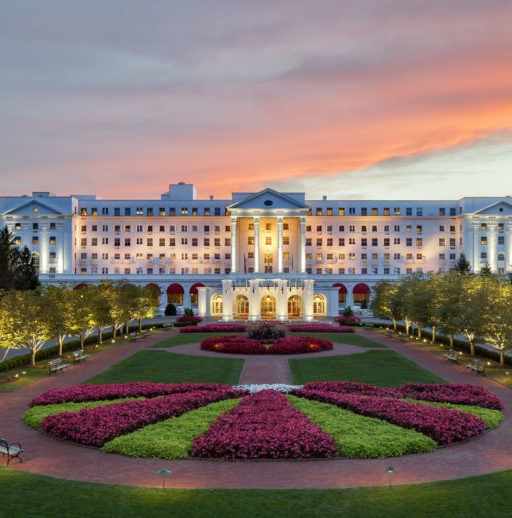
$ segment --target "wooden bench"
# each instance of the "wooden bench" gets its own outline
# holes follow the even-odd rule
[[[143,329],[141,332],[141,336],[146,337],[151,335],[151,331],[148,329]]]
[[[59,357],[53,360],[47,362],[47,365],[49,369],[49,375],[58,373],[59,371],[63,370],[71,365],[72,364],[65,363],[63,359]]]
[[[385,334],[390,337],[394,336],[393,335],[393,331],[389,329],[387,330],[386,330]]]
[[[476,359],[471,359],[471,361],[467,364],[467,368],[471,371],[477,374],[480,374],[485,376],[485,371],[487,366],[487,362],[482,360]]]
[[[129,340],[130,342],[134,342],[136,341],[138,337],[136,333],[131,333],[127,336],[129,336]]]
[[[447,352],[443,354],[443,357],[450,361],[452,361],[456,363],[458,363],[461,353],[458,351],[454,349],[450,348]]]
[[[72,357],[73,363],[79,363],[83,361],[84,361],[90,357],[91,356],[87,354],[82,350],[72,351]]]
[[[9,465],[11,459],[16,458],[21,462],[24,462],[20,456],[23,451],[21,444],[17,443],[10,443],[5,439],[0,437],[0,452],[3,456],[7,456],[7,465]]]

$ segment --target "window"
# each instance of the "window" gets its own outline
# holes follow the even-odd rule
[[[422,225],[417,225],[416,228],[416,232],[418,233],[422,233]]]
[[[366,261],[367,259],[367,253],[362,253],[361,256],[361,260]]]
[[[355,232],[355,225],[350,225],[349,228],[349,232]]]
[[[406,232],[412,232],[412,225],[407,225],[406,228]]]
[[[367,238],[362,238],[361,241],[361,246],[366,247],[367,245]]]
[[[125,246],[131,246],[131,239],[129,238],[125,238],[124,243]]]
[[[122,215],[120,213],[120,209],[121,208],[118,207],[114,208],[114,216],[118,216]]]
[[[377,226],[375,225],[374,224],[371,228],[372,233],[373,232],[377,232],[378,230]],[[388,232],[389,231],[389,227],[387,227]],[[385,229],[386,231],[386,226]]]
[[[355,215],[355,209],[354,207],[350,207],[349,210],[349,215]]]
[[[151,208],[147,208],[146,213],[146,215],[151,217],[152,215],[153,217],[153,209]]]
[[[52,245],[56,245],[56,237],[54,236],[50,236],[49,240],[49,244]]]
[[[188,238],[182,237],[181,240],[181,244],[183,245],[187,245],[188,243]]]
[[[349,245],[355,245],[356,243],[355,238],[349,238]]]
[[[138,237],[137,239],[136,237],[136,244],[139,245],[143,245],[143,239],[142,237]]]
[[[317,247],[322,246],[322,238],[317,238],[316,241],[316,245]]]
[[[159,231],[161,232],[165,232],[165,227],[164,225],[160,225],[159,227]]]
[[[497,227],[499,232],[504,231],[504,223],[498,223]]]
[[[399,207],[395,207],[393,210],[393,214],[396,215],[400,215],[401,213],[401,211]]]
[[[368,226],[364,225],[361,227],[361,232],[366,233],[367,231],[367,227]]]
[[[372,246],[378,246],[378,238],[372,238]]]
[[[450,238],[450,248],[455,248],[456,244],[456,242],[455,238]]]
[[[482,230],[487,230],[487,224],[485,223],[481,223],[480,228]]]
[[[445,259],[445,255],[444,253],[440,253],[439,255],[439,259],[440,261],[444,261]]]
[[[215,207],[214,210],[214,216],[219,216],[221,215],[221,211],[220,207]],[[220,271],[219,272],[220,274]]]
[[[441,232],[445,232],[445,227],[444,225],[440,225],[439,227],[439,231]]]
[[[147,246],[153,246],[153,239],[151,238],[147,238]]]
[[[289,236],[284,236],[283,239],[283,245],[289,245]],[[332,245],[332,238],[331,240],[331,247]]]
[[[371,211],[371,215],[374,216],[378,216],[378,209],[376,208],[372,208]]]
[[[419,247],[423,246],[423,242],[422,238],[416,238],[416,246]]]
[[[393,243],[393,244],[398,245],[400,244],[400,238],[394,238]]]
[[[176,242],[175,238],[170,238],[169,241],[169,246],[173,247],[176,246]]]
[[[159,238],[159,246],[165,246],[165,238]]]
[[[265,245],[272,245],[272,237],[268,236],[265,239]]]
[[[340,260],[344,261],[345,259],[345,255],[344,253],[340,253],[338,256],[339,260]]]
[[[446,246],[446,242],[445,238],[439,238],[439,246],[442,247]]]
[[[317,208],[316,211],[316,216],[321,216],[323,215],[322,210],[321,208]]]
[[[423,209],[421,208],[416,208],[416,216],[419,217],[423,216]]]
[[[350,253],[349,254],[349,260],[355,260],[356,256],[356,254],[352,252]]]
[[[481,236],[480,240],[480,244],[484,246],[486,246],[488,244],[487,241],[487,236]]]
[[[339,246],[345,246],[345,238],[339,238],[339,243],[338,241]]]
[[[390,238],[384,238],[383,245],[384,243],[384,247],[389,247],[390,245]]]
[[[188,227],[186,225],[182,225],[181,228],[181,232],[188,232]]]
[[[345,216],[345,209],[343,208],[338,208],[338,216]]]
[[[400,225],[394,225],[394,232],[400,232]]]
[[[164,207],[160,207],[159,210],[159,216],[165,216],[166,214],[165,208]]]
[[[445,208],[439,208],[439,216],[445,216],[446,212]]]
[[[504,236],[498,236],[497,240],[497,244],[499,245],[503,245],[505,244],[505,240]]]
[[[98,242],[98,239],[96,238],[92,238],[91,241],[91,246],[97,246]]]
[[[131,209],[129,208],[125,208],[125,211],[124,212],[125,216],[131,216]]]
[[[152,225],[148,225],[147,228],[147,232],[149,233],[153,232],[153,227]]]
[[[35,245],[39,244],[39,237],[35,236],[32,239],[32,244]]]
[[[390,208],[384,208],[383,211],[383,215],[386,216],[390,216]]]
[[[332,248],[333,244],[333,239],[331,238],[327,238],[327,246],[331,246]]]
[[[316,227],[316,231],[318,232],[322,232],[322,227],[323,226],[319,225]]]
[[[394,253],[393,258],[395,260],[400,260],[401,256],[401,254],[399,253]]]
[[[56,223],[50,223],[49,225],[49,229],[51,230],[55,230],[56,228]],[[19,225],[18,223],[17,225]]]
[[[406,216],[412,216],[412,208],[408,207],[410,208],[406,208]]]
[[[272,230],[272,226],[271,223],[266,223],[265,225],[265,229],[266,231],[270,231]]]
[[[131,226],[129,225],[125,225],[124,230],[124,232],[128,233],[131,232]]]
[[[220,238],[214,238],[214,246],[219,247],[220,247]]]
[[[339,233],[340,232],[344,232],[345,230],[345,229],[344,225],[340,225],[338,228]]]
[[[331,208],[327,208],[326,211],[326,215],[329,216],[333,216],[333,209]]]
[[[412,246],[412,238],[407,238],[406,241],[406,246]]]
[[[209,247],[210,245],[210,238],[204,238],[203,242],[203,246],[205,247]]]
[[[450,216],[455,216],[456,214],[456,209],[454,208],[450,208]]]
[[[367,216],[367,208],[361,208],[361,216]]]
[[[407,253],[406,256],[406,260],[411,261],[412,261],[413,258],[413,254],[411,253]]]
[[[423,257],[422,253],[417,253],[416,256],[416,260],[420,261],[424,258]]]
[[[224,242],[225,246],[231,246],[231,238],[225,238]]]
[[[32,225],[32,229],[35,231],[39,230],[38,229],[38,223],[33,223]],[[83,226],[82,227],[83,231],[85,231],[86,227],[85,225]]]

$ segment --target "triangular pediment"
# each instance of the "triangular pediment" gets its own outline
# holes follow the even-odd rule
[[[473,214],[484,215],[512,215],[512,202],[508,200],[500,200],[477,211]]]
[[[15,207],[12,207],[3,214],[16,215],[60,215],[64,213],[51,206],[45,203],[38,200],[29,199],[30,200],[20,204]]]
[[[284,210],[296,212],[307,212],[308,208],[297,196],[281,193],[270,188],[268,188],[259,192],[248,194],[237,201],[227,208],[232,212],[254,210],[266,211]]]

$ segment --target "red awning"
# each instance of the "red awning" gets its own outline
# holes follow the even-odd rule
[[[334,287],[338,287],[339,289],[339,293],[346,294],[347,292],[347,288],[341,283],[336,283],[332,286]]]
[[[371,290],[370,290],[369,286],[363,283],[358,283],[360,284],[355,285],[353,289],[353,294],[370,294]]]
[[[167,294],[184,294],[184,290],[182,286],[179,284],[176,283],[169,285],[167,289]]]
[[[192,294],[197,295],[199,286],[200,287],[204,287],[205,286],[201,283],[197,283],[192,286],[191,287],[189,292]]]

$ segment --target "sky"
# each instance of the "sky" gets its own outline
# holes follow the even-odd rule
[[[26,194],[47,190],[58,195],[95,194],[104,199],[158,199],[171,183],[194,183],[199,198],[231,199],[231,192],[255,192],[266,187],[289,192],[305,192],[308,199],[432,199],[512,195],[512,0],[108,0],[0,0],[0,196]]]

